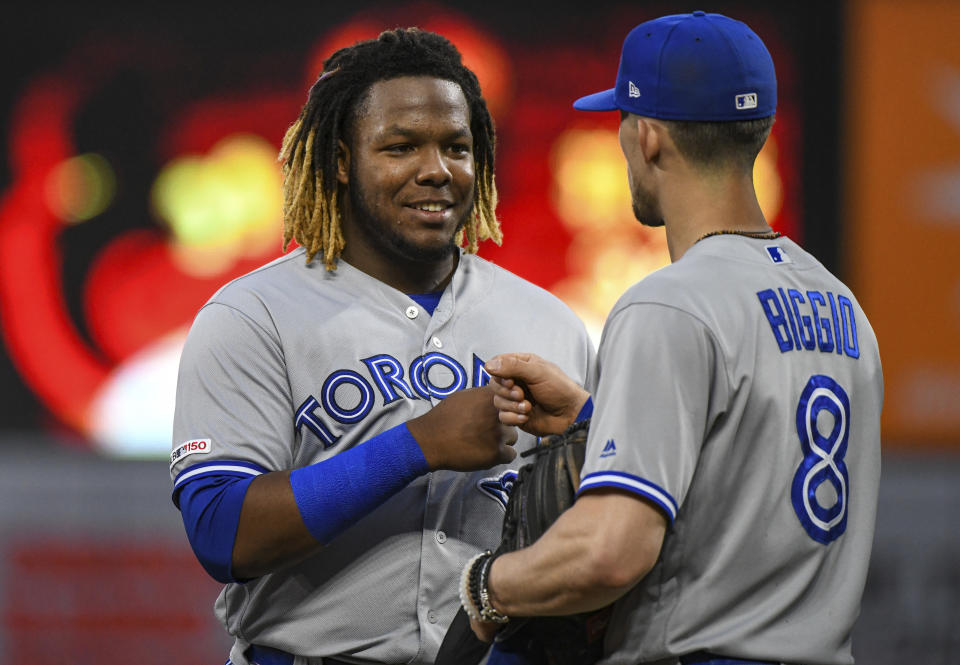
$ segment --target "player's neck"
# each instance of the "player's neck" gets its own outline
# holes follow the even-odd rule
[[[676,183],[675,187],[666,191],[661,203],[664,216],[667,242],[671,261],[678,261],[703,235],[721,231],[739,231],[760,232],[771,231],[757,200],[751,177],[737,176],[715,176],[688,183]]]
[[[459,261],[459,252],[453,249],[448,257],[433,261],[402,260],[395,257],[388,261],[382,260],[379,256],[350,252],[345,248],[341,258],[355,268],[399,291],[409,294],[421,294],[443,290],[451,280]]]

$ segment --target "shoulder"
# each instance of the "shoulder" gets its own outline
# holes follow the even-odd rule
[[[234,309],[253,318],[267,317],[272,319],[277,313],[307,307],[307,301],[310,307],[326,309],[327,305],[339,303],[345,306],[352,301],[347,284],[356,280],[353,276],[354,270],[341,262],[336,270],[328,271],[321,260],[306,262],[304,249],[298,248],[259,267],[221,286],[211,297],[204,306],[221,305]]]
[[[743,311],[733,306],[735,285],[744,281],[743,275],[738,266],[726,257],[702,254],[687,256],[652,273],[626,290],[611,310],[604,328],[605,336],[608,328],[617,330],[617,321],[626,326],[625,320],[630,320],[629,328],[635,326],[642,320],[646,336],[658,329],[668,331],[666,342],[681,328],[688,328],[713,337],[735,311]]]
[[[683,307],[692,285],[690,272],[678,263],[674,263],[658,269],[627,289],[616,302],[610,313],[611,317],[635,305],[667,305],[675,307]]]
[[[734,236],[718,236],[696,244],[687,251],[681,259],[653,273],[626,291],[618,306],[642,303],[657,303],[692,311],[711,311],[728,303],[744,292],[744,286],[766,282],[788,273],[811,276],[839,284],[838,280],[814,257],[797,244],[785,237],[764,244]]]
[[[464,255],[461,265],[464,270],[464,279],[461,287],[457,289],[459,305],[462,313],[464,303],[475,311],[475,315],[493,320],[522,321],[529,331],[542,336],[547,331],[553,331],[569,341],[571,335],[581,339],[585,345],[593,345],[585,325],[578,315],[562,300],[547,290],[497,265],[473,255]]]
[[[519,306],[525,308],[529,314],[537,316],[552,315],[579,321],[578,317],[566,303],[547,290],[525,279],[498,265],[474,255],[464,254],[461,261],[461,269],[466,280],[472,282],[474,287],[483,290],[485,296],[495,298],[508,298]]]
[[[236,306],[247,304],[258,294],[273,290],[289,283],[292,277],[302,270],[306,269],[303,249],[297,249],[283,256],[277,258],[253,270],[222,285],[211,297],[207,304],[214,303]]]
[[[273,338],[279,338],[281,328],[302,317],[305,309],[330,311],[332,307],[324,307],[323,299],[334,301],[337,297],[336,290],[326,285],[332,280],[320,260],[306,264],[304,250],[296,249],[222,285],[197,312],[191,327],[191,337],[198,337],[202,331],[234,338],[247,329],[256,330]],[[341,295],[340,299],[346,301],[346,297]]]

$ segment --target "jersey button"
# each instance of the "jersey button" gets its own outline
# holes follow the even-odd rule
[[[439,338],[437,337],[433,337],[431,341],[433,345],[437,348],[442,348],[443,344]]]
[[[411,305],[406,309],[405,313],[408,318],[412,320],[418,317],[419,313],[419,309],[416,307]]]
[[[447,538],[445,532],[441,530],[436,532],[435,536],[438,543],[443,544],[446,542]]]
[[[428,612],[427,618],[430,623],[437,623],[438,619],[438,617],[437,613],[432,610]]]

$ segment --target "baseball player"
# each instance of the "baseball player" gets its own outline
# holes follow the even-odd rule
[[[587,382],[594,354],[583,324],[557,298],[472,254],[480,240],[500,238],[493,181],[493,126],[475,77],[446,38],[414,29],[396,29],[332,54],[283,144],[285,243],[294,238],[302,247],[221,288],[197,315],[181,358],[170,474],[191,545],[208,573],[225,584],[214,611],[235,640],[228,663],[239,664],[431,663],[458,605],[456,587],[448,582],[471,556],[498,541],[505,502],[517,467],[514,450],[535,446],[535,437],[499,423],[484,362],[512,348],[538,348],[578,381]]]
[[[694,13],[657,18],[637,26],[625,39],[615,88],[579,99],[574,106],[587,111],[620,110],[620,143],[626,158],[635,214],[644,224],[664,226],[673,263],[627,290],[606,321],[598,356],[598,384],[593,399],[552,364],[530,354],[508,354],[489,361],[502,421],[542,434],[559,432],[592,405],[593,411],[577,502],[531,547],[476,563],[481,585],[474,604],[493,619],[590,611],[614,603],[601,663],[713,664],[762,663],[851,664],[851,630],[859,610],[873,536],[880,466],[880,416],[883,388],[876,337],[851,290],[798,245],[769,228],[758,205],[752,182],[752,165],[772,125],[777,100],[773,61],[759,37],[743,23],[717,14]],[[474,620],[475,633],[489,640],[500,623]]]

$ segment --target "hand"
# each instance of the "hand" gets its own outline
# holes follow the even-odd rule
[[[515,425],[532,434],[539,436],[561,433],[572,424],[589,397],[589,393],[566,375],[558,366],[534,354],[528,353],[510,353],[496,356],[486,363],[485,368],[493,377],[490,384],[494,389],[494,404],[499,412],[499,421],[506,425]]]
[[[495,622],[470,618],[470,625],[474,633],[481,642],[488,643],[492,642],[502,625]]]
[[[493,388],[489,386],[458,391],[442,400],[427,413],[406,423],[420,447],[431,469],[446,469],[465,471],[486,469],[499,464],[508,463],[516,457],[516,452],[512,447],[518,436],[517,429],[500,423],[493,401],[494,395]]]

